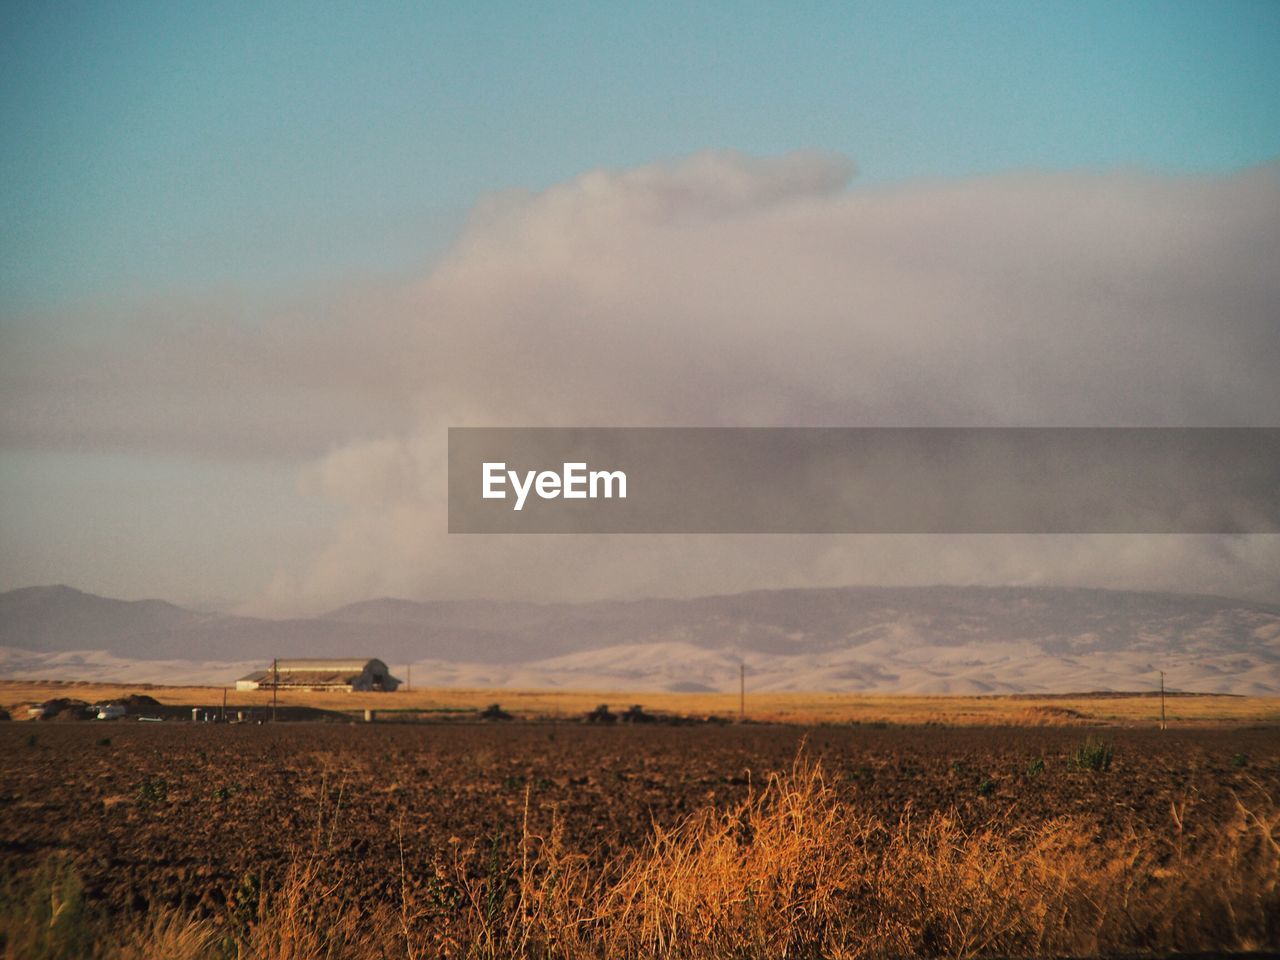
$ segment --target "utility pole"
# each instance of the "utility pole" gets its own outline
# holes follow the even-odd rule
[[[227,692],[227,688],[223,687],[223,699],[221,715],[221,722],[226,723]]]
[[[273,681],[272,688],[273,692],[272,705],[272,723],[276,722],[277,714],[278,687],[279,683],[278,658],[273,658]]]
[[[406,690],[408,691],[412,689],[411,682],[411,663],[406,665]]]
[[[745,660],[740,665],[740,723],[745,722]]]
[[[1165,675],[1163,669],[1160,672],[1160,693],[1161,713],[1160,730],[1167,730],[1165,703],[1165,686],[1164,679]]]

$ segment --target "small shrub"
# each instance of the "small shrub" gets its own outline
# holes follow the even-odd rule
[[[1045,763],[1044,759],[1040,757],[1035,757],[1027,764],[1026,771],[1027,777],[1033,779],[1044,773],[1045,769]]]
[[[214,800],[221,802],[225,802],[231,798],[235,793],[239,792],[239,786],[235,784],[223,784],[214,789],[212,796]]]
[[[1247,755],[1240,753],[1231,757],[1229,761],[1229,766],[1234,769],[1239,769],[1247,766],[1248,760]]]
[[[499,703],[494,703],[479,712],[479,719],[490,720],[508,721],[514,719],[512,714],[502,709]]]
[[[259,918],[262,896],[261,878],[253,872],[246,871],[227,899],[227,915],[234,935],[242,938]]]
[[[147,807],[161,804],[167,802],[169,786],[163,778],[155,777],[148,777],[140,784],[137,794],[137,801],[140,806]]]
[[[978,795],[985,798],[993,795],[995,790],[995,782],[988,778],[980,782],[977,788]]]
[[[97,740],[97,745],[105,747],[110,746],[112,742],[110,737],[102,737]]]
[[[1114,749],[1108,742],[1090,737],[1079,746],[1070,758],[1070,766],[1074,769],[1097,771],[1104,771],[1109,770],[1114,756]]]
[[[494,926],[504,912],[509,889],[515,880],[514,869],[504,861],[501,848],[502,837],[494,833],[489,840],[489,853],[486,868],[484,908],[484,916],[486,924]]]

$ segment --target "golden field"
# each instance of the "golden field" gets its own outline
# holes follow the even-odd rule
[[[1137,726],[1158,724],[1161,703],[1158,693],[1128,694],[994,695],[983,696],[814,693],[754,693],[746,691],[746,719],[756,722],[807,724],[882,723],[906,724],[991,725],[1099,724]],[[712,716],[735,720],[740,712],[738,693],[690,693],[422,688],[390,693],[358,693],[281,691],[277,703],[283,707],[310,707],[359,715],[371,708],[385,718],[460,719],[495,702],[517,717],[533,719],[574,718],[604,703],[617,713],[636,703],[651,712],[699,718]],[[208,686],[175,686],[0,680],[0,705],[19,720],[26,717],[27,707],[57,697],[70,697],[94,703],[143,692],[165,705],[221,706],[225,694],[228,709],[269,710],[273,695],[268,691],[245,692]],[[1172,725],[1280,723],[1280,697],[1178,694],[1166,698],[1166,715]]]

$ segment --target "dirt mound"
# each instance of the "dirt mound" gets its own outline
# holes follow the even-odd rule
[[[152,697],[144,694],[132,694],[112,701],[128,708],[133,708],[156,707],[160,706],[159,701]]]
[[[1038,706],[1030,709],[1028,712],[1039,716],[1051,718],[1070,719],[1078,719],[1083,720],[1088,718],[1086,714],[1071,708],[1051,706]]]
[[[660,718],[657,716],[646,712],[641,705],[633,705],[627,710],[621,714],[620,718],[623,723],[653,723],[658,722]]]
[[[85,701],[73,698],[54,698],[39,705],[38,719],[46,721],[76,721],[92,719],[93,713],[89,704]]]

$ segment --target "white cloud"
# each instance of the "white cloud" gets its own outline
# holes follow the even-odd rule
[[[1280,246],[1280,165],[1224,177],[1169,177],[1135,173],[1022,174],[874,189],[845,188],[853,168],[841,158],[802,153],[770,160],[710,152],[677,162],[619,171],[594,171],[538,194],[509,193],[483,201],[450,253],[418,280],[395,289],[357,291],[340,301],[250,326],[219,318],[159,340],[155,323],[91,358],[42,347],[6,369],[2,431],[10,444],[163,448],[214,456],[306,456],[301,489],[350,505],[328,551],[279,574],[260,607],[279,610],[321,606],[372,594],[572,596],[703,591],[816,582],[1076,582],[1278,596],[1275,538],[449,538],[444,531],[444,443],[449,425],[1275,425],[1280,423],[1280,341],[1273,318],[1280,291],[1273,255]]]

